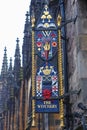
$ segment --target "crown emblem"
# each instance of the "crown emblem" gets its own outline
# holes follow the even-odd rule
[[[46,65],[45,68],[42,69],[42,71],[44,74],[45,75],[49,75],[51,72],[53,67],[51,65],[50,68]]]

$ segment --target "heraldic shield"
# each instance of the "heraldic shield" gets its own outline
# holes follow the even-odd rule
[[[45,30],[36,32],[37,33],[36,36],[36,46],[37,56],[38,54],[41,58],[45,60],[50,60],[53,56],[54,58],[55,53],[56,55],[57,49],[57,31],[52,31],[54,30],[48,31],[43,31]]]

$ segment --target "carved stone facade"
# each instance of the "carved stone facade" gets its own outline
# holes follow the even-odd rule
[[[71,111],[72,113],[76,112],[80,112],[81,114],[82,110],[79,108],[78,107],[78,103],[80,102],[87,106],[87,5],[87,1],[85,0],[82,1],[78,0],[67,0],[65,5],[66,19],[68,19],[73,18],[77,16],[75,23],[69,23],[66,28],[67,48],[67,52],[68,58],[67,56],[68,62],[68,75],[69,91],[76,90],[80,90],[78,94],[76,95],[74,94],[70,96]],[[77,119],[77,123],[74,124],[74,126],[77,125],[78,127],[78,123],[82,123],[80,122],[82,121]]]

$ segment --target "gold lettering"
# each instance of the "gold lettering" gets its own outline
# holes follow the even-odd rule
[[[49,105],[47,104],[51,104],[51,101],[44,101],[44,104]]]
[[[38,108],[57,108],[57,105],[53,105],[48,104],[44,105],[37,105]],[[47,102],[46,101],[46,103],[47,103]]]
[[[36,105],[38,106],[39,109],[40,107],[40,105]]]

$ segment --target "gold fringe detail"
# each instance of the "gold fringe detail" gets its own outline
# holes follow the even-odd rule
[[[32,97],[36,96],[35,95],[35,57],[34,54],[35,56],[34,51],[34,31],[32,29]],[[32,99],[32,126],[35,126],[35,101],[36,100]]]
[[[62,57],[63,59],[62,54],[62,48],[61,35],[61,31],[59,28],[58,33],[58,70],[59,74],[58,72],[59,78],[59,92],[60,96],[64,94],[64,87],[63,84],[64,86],[63,81],[63,66]],[[59,106],[60,104],[60,122],[61,120],[60,126],[63,127],[64,127],[64,108],[63,99],[60,99]],[[59,14],[58,16],[57,23],[59,27],[61,24],[61,17]]]

